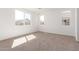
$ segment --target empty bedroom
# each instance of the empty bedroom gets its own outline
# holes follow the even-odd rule
[[[0,8],[0,51],[79,51],[79,43],[77,37],[77,27],[76,29],[77,25],[76,23],[77,19],[77,9],[73,8]]]

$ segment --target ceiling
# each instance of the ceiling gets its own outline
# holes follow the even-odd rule
[[[38,13],[43,12],[48,12],[55,11],[53,12],[57,11],[55,12],[59,11],[62,12],[60,11],[72,10],[72,8],[26,8],[27,10]]]

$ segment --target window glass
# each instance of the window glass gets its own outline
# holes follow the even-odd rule
[[[31,15],[29,13],[25,13],[25,12],[19,10],[15,10],[15,17],[16,25],[29,25],[30,23]]]
[[[44,15],[41,15],[40,18],[40,24],[44,24]]]
[[[24,12],[17,10],[15,10],[15,20],[24,20]]]
[[[31,19],[31,15],[27,13],[25,13],[25,19],[28,20],[26,19],[30,20]]]

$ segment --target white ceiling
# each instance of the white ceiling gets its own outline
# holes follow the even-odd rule
[[[25,8],[31,11],[36,11],[34,12],[39,11],[45,11],[53,9],[51,8]]]
[[[27,10],[38,13],[42,12],[46,12],[55,11],[59,11],[62,12],[60,11],[72,10],[72,8],[39,8],[41,9],[37,8],[26,8]]]

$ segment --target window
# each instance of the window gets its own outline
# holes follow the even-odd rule
[[[24,12],[17,10],[15,10],[15,18],[16,22],[18,20],[24,20]]]
[[[25,22],[26,20],[25,24],[27,25],[30,24],[31,16],[30,14],[25,13],[24,18],[25,16]]]
[[[41,15],[40,18],[40,24],[43,25],[44,23],[44,15]]]
[[[29,25],[30,24],[31,16],[29,13],[25,13],[25,12],[19,10],[15,10],[15,17],[16,25]]]

